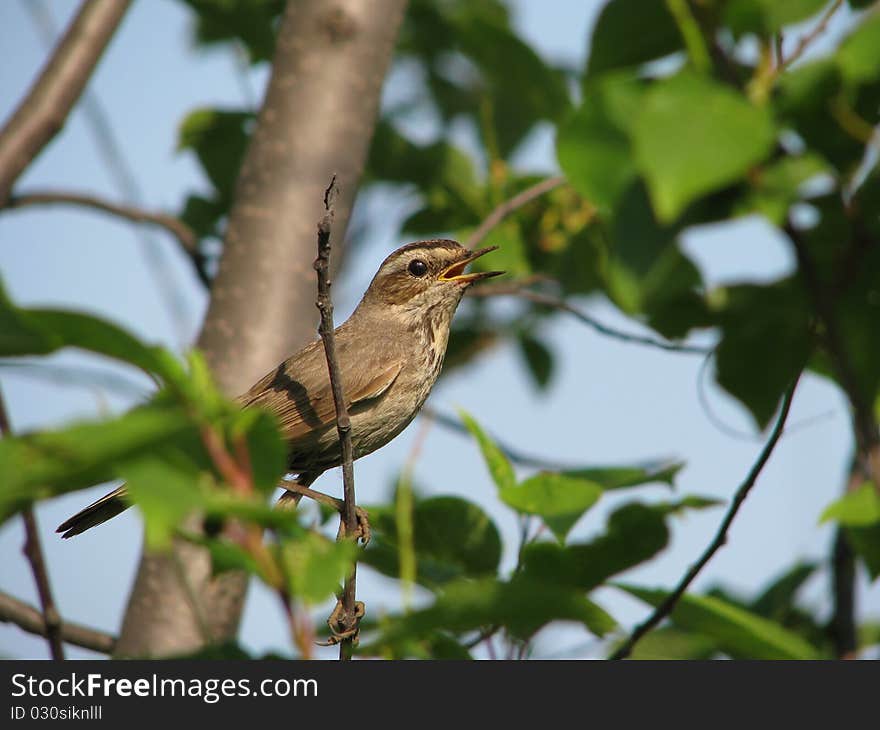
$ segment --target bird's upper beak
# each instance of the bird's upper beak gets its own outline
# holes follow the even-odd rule
[[[491,246],[471,252],[463,259],[451,265],[441,272],[438,278],[442,281],[453,281],[464,284],[470,284],[476,281],[500,275],[506,272],[502,271],[474,272],[465,273],[465,269],[469,263],[486,254],[498,248],[498,246]]]

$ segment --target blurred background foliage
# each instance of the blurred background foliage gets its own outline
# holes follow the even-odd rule
[[[504,339],[516,341],[535,384],[544,388],[554,374],[554,343],[543,335],[547,318],[563,316],[580,295],[599,294],[657,334],[655,343],[674,348],[696,333],[709,334],[716,382],[745,406],[760,430],[773,422],[783,395],[806,369],[840,384],[853,413],[855,487],[830,506],[823,518],[838,524],[850,554],[875,580],[880,574],[880,446],[880,189],[876,128],[880,106],[880,12],[874,2],[848,0],[852,27],[838,47],[820,57],[807,52],[840,0],[610,0],[598,16],[583,69],[551,65],[513,31],[508,9],[501,0],[411,0],[391,70],[416,78],[404,100],[384,109],[376,129],[360,193],[390,188],[413,207],[400,231],[402,238],[469,237],[497,206],[546,179],[517,166],[517,153],[538,127],[553,127],[561,181],[510,214],[487,234],[484,244],[501,246],[486,265],[508,270],[507,280],[463,305],[450,344],[446,372]],[[568,542],[568,531],[606,492],[675,481],[678,463],[535,471],[517,480],[509,455],[465,413],[461,420],[480,446],[502,504],[517,514],[523,528],[514,570],[500,571],[501,536],[491,514],[460,497],[421,497],[404,470],[390,503],[369,506],[375,538],[358,559],[373,570],[436,594],[430,606],[364,620],[360,653],[388,657],[463,657],[481,643],[504,656],[528,656],[531,636],[550,621],[577,621],[611,647],[624,635],[614,618],[589,597],[598,586],[613,585],[655,607],[667,594],[619,582],[619,575],[663,551],[679,514],[718,505],[713,499],[676,495],[661,503],[633,499],[613,512],[603,533],[588,542]],[[217,570],[245,567],[298,603],[310,605],[332,594],[353,553],[264,507],[281,452],[274,426],[263,415],[239,414],[216,393],[197,356],[184,367],[167,352],[154,352],[96,320],[21,309],[4,300],[0,341],[3,355],[41,354],[69,344],[116,357],[149,371],[163,386],[153,402],[113,420],[0,441],[3,472],[18,475],[2,487],[2,515],[8,517],[30,501],[111,478],[127,479],[146,520],[148,538],[159,546],[177,532],[181,517],[196,507],[214,518],[272,529],[277,538],[264,549],[208,537]],[[798,591],[818,566],[796,564],[754,597],[733,594],[722,586],[682,597],[666,622],[634,647],[635,658],[818,658],[853,654],[880,641],[877,625],[857,626],[857,645],[845,646],[836,627],[798,605]],[[194,258],[209,287],[240,167],[258,109],[198,108],[181,121],[178,145],[197,157],[211,190],[182,200],[178,215],[198,235],[200,255]],[[685,231],[754,214],[776,227],[794,249],[799,269],[779,281],[708,288],[680,243]],[[192,9],[196,43],[233,47],[249,65],[271,62],[281,0],[180,0]],[[208,445],[204,429],[215,431],[222,453],[251,453],[242,488]],[[783,55],[782,37],[801,23],[799,44]],[[495,295],[517,297],[516,313],[491,306]],[[412,135],[413,120],[427,120],[432,135]],[[353,247],[370,222],[361,221],[348,236]]]

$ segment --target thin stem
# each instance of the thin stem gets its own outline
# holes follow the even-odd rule
[[[10,623],[14,624],[26,632],[48,638],[47,623],[42,612],[30,605],[4,592],[0,592],[0,622]],[[109,655],[113,653],[116,640],[112,635],[79,624],[68,622],[62,622],[60,628],[62,640],[66,643],[93,651]]]
[[[175,237],[189,257],[198,255],[197,245],[198,239],[194,231],[180,219],[170,214],[147,211],[135,206],[112,203],[95,196],[77,192],[54,190],[37,190],[10,196],[3,209],[18,209],[31,206],[62,204],[80,206],[100,211],[132,222],[152,224],[162,228]]]
[[[605,325],[561,298],[526,288],[521,283],[513,282],[509,284],[487,285],[474,289],[470,295],[477,297],[487,297],[509,295],[524,299],[533,303],[566,312],[599,333],[625,343],[644,345],[671,352],[706,355],[712,353],[712,348],[668,342],[651,337],[626,333]]]
[[[677,25],[682,36],[690,58],[696,70],[702,73],[708,72],[711,67],[710,56],[700,28],[686,0],[666,0],[666,4]]]
[[[809,47],[827,28],[830,21],[833,16],[843,3],[843,0],[834,0],[824,13],[815,27],[810,31],[801,37],[790,55],[785,59],[782,54],[781,41],[778,50],[779,56],[779,60],[776,71],[776,76],[791,65],[801,57]]]
[[[545,179],[526,189],[495,207],[492,211],[469,236],[465,243],[466,248],[472,249],[484,241],[491,231],[509,215],[552,190],[564,184],[566,180],[562,175]]]
[[[318,255],[314,263],[317,279],[318,294],[316,304],[321,316],[319,331],[324,348],[336,413],[336,421],[341,449],[344,491],[344,508],[342,517],[347,535],[356,535],[358,527],[353,467],[353,451],[351,435],[351,425],[344,396],[344,386],[335,346],[333,315],[333,306],[330,290],[331,284],[329,276],[331,246],[330,242],[331,226],[334,214],[334,200],[338,192],[335,174],[324,194],[325,213],[318,225]],[[344,584],[342,600],[342,622],[348,630],[356,628],[356,560]],[[342,640],[340,644],[340,660],[350,660],[353,646],[354,635]]]
[[[771,435],[745,480],[738,488],[724,517],[713,539],[697,561],[689,569],[674,589],[643,623],[639,624],[625,641],[609,658],[613,660],[624,659],[629,656],[637,642],[670,614],[693,581],[718,550],[726,543],[728,531],[737,514],[770,457],[783,432],[797,384],[796,381],[784,395],[777,420]]]
[[[37,588],[42,610],[43,623],[52,658],[56,660],[64,660],[64,654],[62,632],[62,622],[53,597],[47,569],[40,541],[38,528],[32,506],[27,506],[22,513],[25,530],[25,538],[23,552],[30,564]],[[0,391],[0,437],[5,438],[11,436],[11,428],[3,398]]]

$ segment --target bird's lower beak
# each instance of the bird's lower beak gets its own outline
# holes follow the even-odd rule
[[[479,280],[490,278],[505,273],[504,271],[472,272],[464,272],[467,265],[482,256],[498,248],[498,246],[491,246],[472,252],[464,259],[446,268],[439,276],[440,281],[453,281],[464,284],[469,284]]]

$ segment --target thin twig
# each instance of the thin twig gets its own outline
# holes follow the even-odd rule
[[[76,16],[34,84],[0,133],[0,205],[7,200],[15,181],[28,165],[63,126],[69,113],[84,89],[102,54],[120,23],[129,5],[129,0],[90,0],[82,3]]]
[[[695,69],[703,74],[711,68],[710,56],[701,29],[686,0],[666,0],[666,5],[675,22],[684,41],[690,59]]]
[[[508,200],[498,205],[480,224],[469,236],[465,244],[467,248],[472,249],[479,245],[500,222],[509,215],[530,202],[565,183],[566,179],[562,175],[545,179],[522,191]]]
[[[827,28],[832,17],[841,6],[844,0],[834,0],[825,12],[815,27],[810,31],[801,37],[790,55],[786,58],[783,57],[781,51],[781,45],[778,51],[779,55],[779,61],[774,75],[777,75],[790,66],[800,58],[817,37],[823,33]]]
[[[470,296],[487,297],[508,295],[518,297],[539,305],[549,307],[570,314],[600,334],[631,344],[638,344],[656,348],[671,352],[706,355],[712,353],[712,348],[678,343],[673,343],[651,337],[626,333],[605,325],[561,298],[526,288],[520,283],[513,282],[509,284],[487,285],[474,289]]]
[[[771,435],[745,480],[737,490],[715,536],[696,563],[692,565],[672,592],[655,609],[647,619],[636,627],[627,639],[609,658],[615,660],[624,659],[629,656],[637,642],[671,613],[692,582],[720,548],[726,543],[728,531],[739,510],[769,459],[784,429],[797,383],[796,381],[784,395],[777,420]]]
[[[344,491],[344,508],[342,517],[346,535],[353,536],[357,534],[358,524],[356,509],[353,466],[353,450],[351,436],[351,425],[344,396],[344,387],[335,347],[332,298],[330,292],[331,284],[329,274],[331,246],[330,242],[331,228],[334,212],[334,200],[338,192],[335,174],[324,194],[325,213],[318,225],[318,255],[314,263],[317,279],[318,294],[316,304],[321,316],[319,331],[324,348],[336,413],[336,421],[341,450]],[[347,630],[356,629],[356,561],[343,587],[341,622]],[[340,645],[340,660],[350,660],[354,636],[343,639]]]
[[[113,203],[91,195],[76,192],[48,190],[37,190],[10,196],[4,208],[9,209],[23,208],[29,206],[63,204],[85,207],[100,211],[132,222],[152,224],[162,228],[175,237],[183,249],[190,257],[198,255],[198,237],[188,225],[175,216],[164,213],[147,211],[134,206]]]
[[[30,564],[37,588],[42,610],[43,623],[52,658],[56,660],[64,660],[62,632],[62,622],[53,597],[47,569],[40,542],[38,528],[32,507],[28,506],[22,512],[25,530],[25,538],[23,552]],[[11,436],[11,428],[1,391],[0,393],[0,437],[5,438]]]
[[[32,606],[4,592],[0,592],[0,622],[14,624],[26,632],[47,638],[47,625],[42,613]],[[109,655],[113,653],[116,640],[112,635],[78,624],[64,621],[61,625],[61,637],[64,642],[97,652]]]

